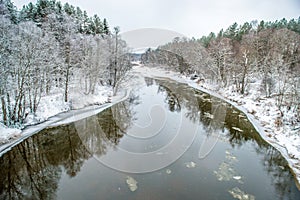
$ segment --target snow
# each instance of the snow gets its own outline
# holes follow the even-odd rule
[[[20,136],[21,132],[21,130],[20,129],[12,128],[8,128],[4,126],[1,123],[0,126],[0,145],[6,143],[10,140],[15,139]]]
[[[176,72],[165,71],[163,66],[151,67],[151,68],[142,65],[134,67],[134,71],[143,75],[143,76],[163,78],[171,79],[183,83],[187,84],[194,88],[219,98],[232,105],[244,113],[264,140],[281,152],[282,156],[286,159],[290,167],[294,173],[298,182],[299,188],[300,186],[300,124],[294,125],[293,126],[289,123],[283,123],[282,126],[277,126],[276,121],[280,115],[280,112],[275,104],[276,102],[274,98],[261,98],[262,95],[259,90],[260,84],[258,81],[251,83],[251,91],[249,91],[247,95],[241,95],[233,91],[233,88],[225,89],[221,89],[216,85],[209,83],[197,83],[197,80],[192,80],[188,77]],[[284,113],[285,117],[283,121],[288,121],[293,114],[289,111]],[[240,129],[236,128],[234,129],[240,132]]]
[[[56,114],[70,110],[70,106],[69,104],[64,102],[63,97],[64,99],[63,92],[61,91],[56,91],[56,93],[51,94],[47,96],[42,97],[35,116],[31,115],[27,117],[25,122],[25,126],[32,125],[46,121],[49,118],[56,115]]]

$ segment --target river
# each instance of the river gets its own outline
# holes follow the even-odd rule
[[[296,188],[295,180],[285,160],[278,151],[264,141],[259,135],[243,113],[219,99],[194,89],[185,84],[169,80],[145,78],[144,83],[134,89],[127,100],[116,104],[93,116],[65,125],[45,129],[25,140],[0,157],[0,199],[244,199],[300,199],[300,191]]]

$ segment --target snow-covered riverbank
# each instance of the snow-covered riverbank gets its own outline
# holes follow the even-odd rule
[[[94,115],[115,104],[128,98],[130,91],[125,90],[118,95],[111,97],[109,88],[102,88],[99,93],[95,95],[85,96],[85,98],[80,100],[79,98],[83,98],[74,94],[72,99],[76,97],[75,102],[76,103],[72,103],[72,111],[70,106],[60,102],[62,102],[60,94],[55,94],[47,97],[41,101],[42,106],[41,106],[37,116],[27,121],[26,127],[23,130],[15,128],[7,128],[0,124],[0,156],[1,156],[8,151],[13,147],[23,141],[27,138],[44,129],[50,127],[66,124]]]
[[[262,99],[257,99],[258,85],[259,84],[253,85],[252,89],[247,96],[242,96],[229,90],[216,89],[215,86],[204,83],[197,83],[197,80],[191,80],[190,77],[187,77],[175,72],[166,71],[161,68],[151,68],[142,66],[134,67],[134,71],[143,75],[143,76],[167,78],[175,80],[179,82],[186,83],[192,87],[217,97],[231,104],[246,114],[248,118],[264,140],[266,141],[281,152],[288,162],[290,167],[294,173],[297,180],[298,188],[300,188],[300,130],[288,124],[282,124],[279,126],[276,125],[276,121],[280,113],[275,104],[275,99],[270,98]],[[288,117],[292,113],[287,113],[284,114]],[[295,126],[298,127],[299,124]]]
[[[70,93],[69,99],[69,103],[64,103],[64,91],[58,90],[54,90],[49,94],[47,96],[43,96],[41,99],[35,116],[29,114],[26,119],[23,127],[9,128],[5,127],[0,124],[0,145],[11,141],[17,139],[23,135],[21,129],[24,129],[25,127],[32,126],[48,121],[48,119],[61,113],[67,112],[71,110],[76,110],[84,108],[89,106],[96,105],[101,105],[107,102],[110,97],[112,93],[111,88],[103,86],[97,88],[97,92],[95,94],[85,95],[79,92],[77,92],[76,88],[71,88]]]

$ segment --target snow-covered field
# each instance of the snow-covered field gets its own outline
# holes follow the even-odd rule
[[[192,87],[217,97],[231,104],[246,114],[248,118],[262,137],[266,141],[280,151],[281,153],[286,159],[297,178],[298,184],[300,187],[300,123],[292,125],[288,124],[276,125],[276,121],[280,114],[278,109],[275,104],[275,99],[271,98],[259,99],[256,97],[260,96],[258,88],[260,84],[254,82],[251,86],[251,90],[248,95],[244,96],[234,92],[230,89],[225,90],[223,89],[219,89],[213,85],[206,83],[197,83],[197,80],[191,80],[190,77],[187,77],[175,72],[166,71],[160,67],[154,67],[136,66],[134,71],[143,75],[144,76],[169,78],[180,82],[189,84]],[[285,112],[285,117],[287,118],[293,113]]]

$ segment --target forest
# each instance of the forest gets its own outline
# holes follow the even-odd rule
[[[0,74],[1,122],[8,127],[21,127],[28,114],[35,114],[42,96],[46,96],[52,92],[61,92],[64,96],[64,102],[68,103],[70,86],[77,88],[84,94],[93,94],[99,85],[106,85],[112,88],[115,93],[124,76],[130,69],[130,56],[125,41],[121,40],[119,27],[110,28],[107,20],[96,15],[91,17],[84,11],[67,3],[63,5],[60,1],[52,0],[38,0],[36,4],[30,3],[19,10],[16,8],[11,0],[0,0]]]
[[[200,39],[174,38],[172,42],[159,46],[156,50],[148,49],[142,56],[142,62],[149,66],[167,66],[167,70],[173,70],[189,76],[192,75],[193,80],[197,78],[199,84],[204,84],[213,85],[216,91],[226,90],[241,96],[246,96],[258,91],[253,86],[258,85],[259,95],[256,95],[254,100],[258,103],[264,99],[275,99],[280,116],[276,121],[275,125],[280,126],[285,122],[296,128],[300,120],[300,17],[296,20],[292,18],[289,22],[284,18],[281,20],[273,22],[257,21],[247,22],[242,25],[235,23],[224,30],[220,30],[217,34],[211,32],[208,36],[204,36]]]

